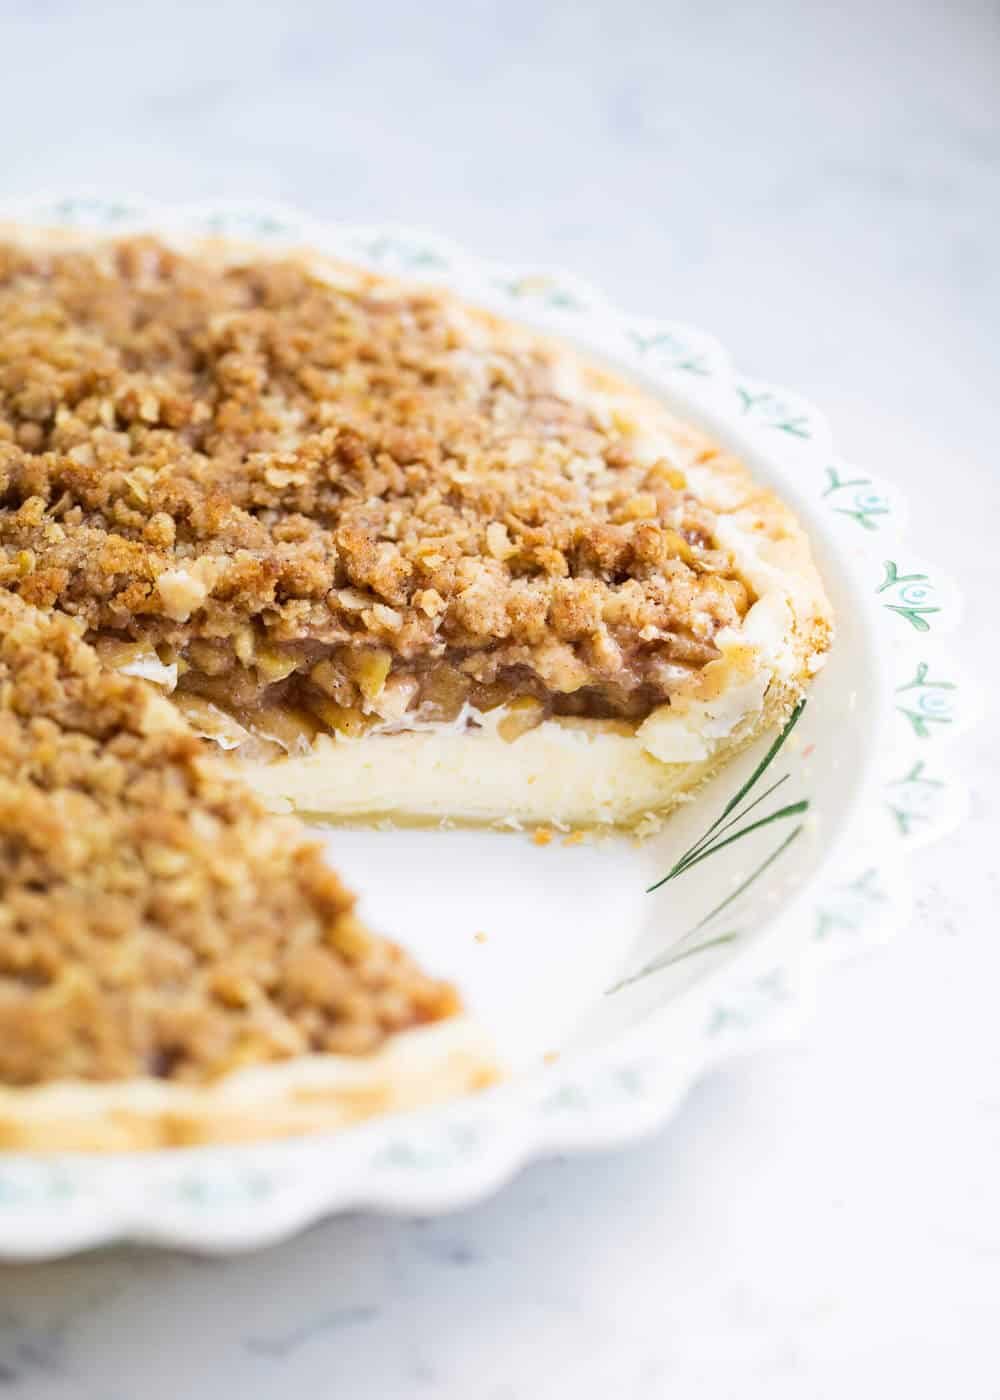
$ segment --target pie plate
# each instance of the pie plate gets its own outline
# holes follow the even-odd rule
[[[838,618],[835,648],[783,744],[770,735],[735,762],[647,840],[511,831],[333,829],[322,834],[337,868],[360,894],[365,919],[400,938],[428,967],[453,978],[492,1033],[511,1074],[499,1087],[437,1108],[384,1118],[335,1135],[254,1147],[205,1148],[120,1156],[0,1156],[0,1256],[45,1258],[124,1238],[220,1253],[280,1240],[330,1212],[359,1208],[426,1213],[452,1210],[496,1189],[527,1161],[544,1155],[624,1144],[660,1126],[706,1067],[799,1025],[824,965],[885,939],[908,915],[907,858],[962,819],[966,794],[947,768],[943,750],[979,708],[974,692],[940,640],[959,618],[955,587],[905,538],[905,510],[896,486],[836,456],[822,415],[789,391],[742,378],[715,340],[685,325],[621,315],[590,287],[563,273],[508,267],[469,256],[444,240],[403,228],[320,226],[294,212],[259,204],[162,207],[144,201],[53,196],[5,204],[2,219],[113,234],[149,230],[168,236],[211,234],[278,247],[315,248],[400,277],[441,285],[508,317],[554,332],[629,375],[736,451],[793,506],[810,534]]]

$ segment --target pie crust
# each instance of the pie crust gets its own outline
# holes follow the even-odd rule
[[[372,1055],[312,1055],[237,1071],[212,1084],[182,1084],[149,1078],[110,1083],[61,1081],[34,1087],[0,1088],[0,1150],[116,1152],[255,1141],[336,1130],[375,1116],[429,1105],[494,1084],[501,1077],[495,1054],[481,1026],[463,1015],[433,1026],[397,1033]]]

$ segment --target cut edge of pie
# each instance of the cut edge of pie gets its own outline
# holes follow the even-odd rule
[[[715,542],[731,554],[735,574],[751,587],[754,600],[738,627],[725,627],[712,638],[719,657],[703,666],[695,684],[636,723],[605,718],[551,716],[532,724],[515,703],[480,712],[466,705],[456,724],[410,724],[396,720],[356,738],[340,732],[318,735],[307,753],[290,753],[275,762],[242,760],[243,777],[269,808],[337,820],[381,819],[516,827],[548,822],[580,828],[626,828],[652,834],[671,810],[768,729],[785,721],[826,659],[833,635],[833,613],[804,528],[777,492],[758,483],[740,459],[721,449],[709,435],[672,415],[662,403],[568,345],[463,305],[502,344],[537,347],[552,359],[558,379],[640,438],[648,455],[663,454],[679,465],[696,500],[716,511]]]
[[[751,507],[723,527],[740,572],[753,583],[757,596],[741,626],[715,635],[719,656],[704,667],[690,693],[634,722],[603,718],[553,717],[526,724],[516,703],[462,716],[460,724],[385,728],[360,737],[319,734],[305,753],[291,753],[276,761],[238,760],[244,778],[269,809],[344,820],[379,819],[520,827],[544,822],[581,828],[628,828],[651,834],[670,810],[764,732],[786,720],[825,661],[831,639],[832,614],[804,533],[786,506],[771,492],[757,490]],[[718,484],[727,491],[744,468],[730,460]],[[699,468],[700,484],[712,480],[712,466]]]

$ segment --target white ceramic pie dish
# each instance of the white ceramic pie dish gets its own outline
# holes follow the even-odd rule
[[[207,1250],[247,1249],[279,1238],[331,1211],[360,1206],[423,1212],[457,1207],[495,1187],[532,1156],[626,1141],[661,1123],[704,1067],[788,1025],[807,1004],[823,961],[883,937],[906,915],[906,852],[950,827],[963,812],[963,794],[940,761],[939,749],[972,715],[969,688],[938,640],[957,618],[955,589],[905,543],[899,492],[833,456],[826,426],[815,410],[790,394],[741,379],[714,341],[688,328],[625,317],[570,277],[483,263],[434,238],[404,230],[318,227],[298,215],[259,206],[166,209],[139,202],[56,197],[3,206],[2,219],[115,232],[139,228],[312,246],[396,275],[446,285],[476,303],[563,336],[635,378],[731,447],[790,503],[809,533],[837,614],[837,644],[795,728],[736,808],[718,819],[770,749],[772,735],[730,766],[647,842],[607,838],[566,847],[559,836],[542,848],[526,834],[464,831],[338,831],[330,834],[330,853],[375,926],[397,934],[429,966],[454,978],[515,1071],[503,1087],[435,1109],[391,1117],[332,1136],[253,1148],[202,1149],[122,1157],[0,1157],[0,1255],[49,1256],[118,1238],[142,1239]],[[717,821],[711,846],[754,826],[647,894]]]

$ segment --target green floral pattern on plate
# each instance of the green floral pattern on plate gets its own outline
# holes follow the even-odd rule
[[[778,966],[752,979],[742,990],[739,997],[713,1005],[706,1028],[707,1036],[715,1037],[729,1033],[740,1033],[757,1028],[771,1017],[777,1008],[787,1005],[790,995],[785,968]]]
[[[942,610],[936,599],[936,591],[927,574],[918,572],[902,573],[894,560],[886,560],[884,564],[885,576],[875,592],[884,596],[882,606],[902,618],[919,633],[931,631],[931,617]]]
[[[930,665],[925,661],[919,661],[912,680],[896,688],[897,710],[909,720],[916,738],[923,739],[931,737],[934,726],[954,724],[956,699],[959,687],[955,682],[941,679],[930,680]]]
[[[737,386],[737,393],[743,414],[758,420],[767,426],[794,438],[807,441],[815,436],[815,427],[810,413],[796,402],[771,390],[743,384]]]
[[[944,778],[936,777],[923,759],[918,759],[905,774],[889,783],[889,805],[901,836],[906,839],[935,821],[939,810],[946,796],[948,784]]]
[[[880,884],[880,871],[875,867],[869,867],[854,879],[830,891],[825,902],[818,906],[816,911],[815,938],[821,941],[832,939],[844,932],[857,933],[877,911],[879,906],[886,905],[890,897]]]
[[[872,477],[841,475],[842,468],[828,465],[826,469],[828,484],[822,498],[831,500],[832,509],[853,521],[864,530],[874,532],[880,528],[881,518],[891,516],[891,501],[887,494],[876,487]]]
[[[675,331],[667,329],[644,331],[629,329],[628,338],[633,348],[645,361],[662,370],[677,371],[701,377],[710,376],[713,372],[710,353]]]
[[[426,244],[390,234],[381,233],[359,241],[355,246],[355,255],[378,267],[391,266],[396,269],[421,274],[428,272],[445,272],[449,264],[448,258],[438,250]]]

